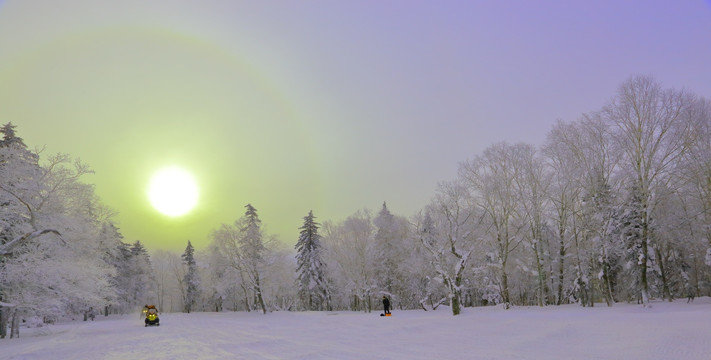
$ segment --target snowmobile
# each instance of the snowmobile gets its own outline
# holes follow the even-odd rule
[[[147,308],[145,320],[145,327],[156,325],[154,326],[160,326],[158,314],[156,307],[153,305],[149,305]]]

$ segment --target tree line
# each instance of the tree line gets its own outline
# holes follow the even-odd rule
[[[8,323],[16,335],[18,319],[30,317],[46,321],[81,312],[88,306],[101,306],[106,314],[126,312],[151,301],[164,311],[209,311],[344,310],[373,311],[382,295],[389,296],[395,308],[434,310],[445,303],[456,316],[466,306],[558,305],[572,303],[588,306],[626,301],[648,306],[651,300],[710,294],[711,240],[711,102],[685,90],[667,89],[650,76],[635,76],[622,83],[615,95],[600,110],[582,115],[574,122],[556,122],[543,145],[495,143],[476,156],[460,163],[456,178],[440,183],[428,205],[410,217],[394,215],[384,202],[376,215],[365,208],[340,221],[318,222],[312,211],[305,215],[293,249],[264,231],[257,209],[249,203],[243,215],[230,224],[222,224],[209,234],[210,246],[197,252],[189,241],[183,255],[164,251],[149,253],[139,241],[128,245],[111,219],[115,214],[98,200],[91,186],[80,181],[91,169],[66,155],[53,155],[40,164],[38,151],[30,151],[9,123],[0,128],[3,138],[0,145],[0,337],[5,337]]]

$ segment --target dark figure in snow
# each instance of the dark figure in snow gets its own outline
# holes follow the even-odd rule
[[[384,314],[390,314],[390,302],[388,298],[384,295],[382,300],[383,304]]]
[[[689,287],[687,291],[688,295],[687,296],[687,303],[693,303],[696,293],[695,289],[691,287]]]
[[[86,321],[89,319],[92,321],[96,320],[95,319],[96,314],[92,306],[85,312],[84,321]]]
[[[146,315],[148,310],[148,306],[147,304],[143,307],[141,315],[140,314],[139,318],[144,318]]]

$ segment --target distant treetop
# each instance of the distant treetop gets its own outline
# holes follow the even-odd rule
[[[17,127],[10,122],[0,127],[0,131],[3,135],[3,139],[0,142],[0,147],[9,147],[15,145],[19,147],[26,148],[22,138],[16,136],[15,127]]]

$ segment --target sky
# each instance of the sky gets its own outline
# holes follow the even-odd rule
[[[318,221],[339,221],[362,208],[377,211],[385,201],[393,213],[409,217],[429,202],[439,182],[454,179],[458,163],[474,157],[496,142],[542,144],[556,120],[572,121],[605,105],[625,79],[638,74],[653,75],[664,87],[683,88],[709,99],[711,92],[711,0],[495,1],[146,1],[128,0],[119,2],[0,0],[0,123],[12,122],[28,147],[44,147],[43,156],[60,152],[80,158],[96,172],[83,180],[93,184],[100,199],[119,214],[115,218],[126,242],[142,241],[150,249],[184,250],[188,239],[199,249],[209,245],[211,230],[241,218],[248,202],[256,208],[267,232],[294,246],[304,217],[312,209]],[[194,174],[200,193],[196,209],[180,217],[163,216],[150,205],[146,191],[151,174],[164,166],[179,166]]]

